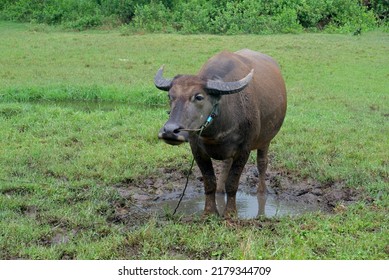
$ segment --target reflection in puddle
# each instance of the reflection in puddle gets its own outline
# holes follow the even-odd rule
[[[291,202],[279,199],[273,194],[262,195],[262,196],[254,194],[238,191],[236,199],[237,203],[238,215],[239,218],[249,219],[258,217],[259,215],[269,217],[291,216],[305,213],[306,212],[316,210],[311,206],[301,203],[295,201]],[[177,211],[177,214],[192,215],[192,214],[201,215],[204,207],[205,199],[203,195],[199,195],[189,199],[184,199],[181,203]],[[217,205],[219,213],[223,213],[225,205],[225,196],[220,194],[217,197]],[[161,202],[162,207],[167,207],[173,211],[177,204],[179,199],[175,200],[170,200]]]

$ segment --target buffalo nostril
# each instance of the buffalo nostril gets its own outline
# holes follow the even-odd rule
[[[165,133],[169,133],[178,134],[182,128],[183,127],[173,124],[166,124],[164,127],[164,131]]]

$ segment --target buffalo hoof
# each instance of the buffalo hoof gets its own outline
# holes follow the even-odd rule
[[[220,215],[218,211],[216,210],[218,209],[214,209],[210,210],[205,209],[202,214],[202,218],[207,218],[212,216],[216,216],[219,217]]]
[[[236,210],[234,211],[224,211],[223,215],[224,219],[230,219],[237,218],[238,216],[238,214]]]

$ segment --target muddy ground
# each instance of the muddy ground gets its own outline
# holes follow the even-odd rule
[[[142,224],[152,216],[156,214],[166,215],[166,209],[163,209],[161,202],[170,200],[178,202],[182,193],[186,180],[186,175],[182,172],[162,168],[158,170],[157,174],[151,178],[147,178],[139,182],[123,182],[114,186],[123,199],[122,202],[115,205],[115,213],[110,217],[111,222],[125,223],[134,226]],[[346,208],[349,204],[362,199],[362,192],[357,190],[346,187],[342,182],[337,182],[324,184],[308,179],[299,179],[286,172],[273,170],[269,169],[267,173],[266,184],[267,182],[268,193],[276,197],[282,201],[294,202],[307,205],[309,208],[330,213],[336,211],[341,211]],[[258,181],[258,172],[256,166],[252,164],[247,164],[241,176],[239,190],[251,194],[255,194]],[[201,173],[197,167],[194,167],[193,171],[189,178],[189,184],[183,200],[189,199],[203,195],[203,185]]]

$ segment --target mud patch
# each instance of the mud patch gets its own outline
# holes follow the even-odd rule
[[[312,211],[334,212],[338,209],[346,208],[349,204],[361,199],[361,193],[356,190],[345,187],[341,182],[322,184],[312,180],[298,180],[286,172],[268,170],[266,180],[268,191],[266,197],[259,197],[255,194],[258,181],[258,172],[256,166],[252,164],[247,164],[240,180],[239,190],[237,197],[238,216],[244,219],[257,217],[259,214],[269,217],[289,215],[297,215]],[[185,174],[176,170],[160,169],[156,177],[146,179],[139,183],[129,182],[124,182],[115,186],[120,196],[130,202],[125,206],[115,207],[115,212],[112,219],[117,222],[123,222],[134,225],[151,216],[156,215],[171,214],[176,206],[182,193],[185,182]],[[177,215],[200,215],[204,206],[203,182],[200,172],[196,166],[190,177],[188,187],[183,200],[177,211]],[[222,212],[224,198],[219,196],[218,201],[219,212]]]

